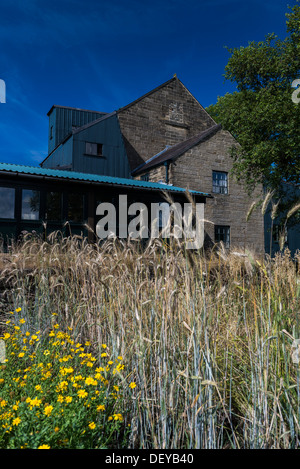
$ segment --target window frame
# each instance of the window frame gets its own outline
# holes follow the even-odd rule
[[[20,199],[21,205],[20,220],[22,223],[26,222],[37,222],[41,220],[41,209],[42,197],[42,193],[40,189],[36,189],[27,187],[21,187],[21,201]],[[30,192],[35,192],[39,194],[38,207],[38,208],[37,212],[31,212],[33,213],[37,213],[37,217],[35,218],[24,218],[23,211],[23,201],[23,196],[24,192]]]
[[[214,170],[212,170],[212,193],[216,194],[227,195],[229,194],[229,183],[228,172],[224,171]],[[221,178],[215,179],[214,176],[218,174],[227,176],[223,179]],[[219,182],[221,181],[225,181],[227,183],[224,185],[220,185]],[[225,187],[225,191],[220,190]],[[219,190],[216,190],[216,188],[219,188]]]
[[[103,144],[101,143],[85,141],[85,155],[89,156],[98,157],[103,157]],[[90,146],[96,145],[96,153],[90,152],[88,152],[88,148],[87,147],[88,145],[92,145]]]
[[[149,182],[150,174],[151,173],[147,172],[143,174],[142,174],[140,178],[140,180],[145,182]]]
[[[13,190],[14,195],[13,208],[13,217],[0,217],[1,220],[10,221],[15,221],[16,219],[16,208],[17,194],[16,187],[9,186],[3,185],[1,183],[0,189],[8,189]]]
[[[231,242],[231,229],[229,225],[215,225],[214,228],[214,233],[215,243],[219,243],[222,242],[227,249],[230,248]],[[224,232],[224,236],[225,240],[221,239],[217,240],[217,230],[219,229],[223,229],[228,231],[226,232]],[[227,238],[229,239],[226,239]]]

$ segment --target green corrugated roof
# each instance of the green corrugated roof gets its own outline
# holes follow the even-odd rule
[[[77,172],[64,170],[52,169],[38,167],[4,163],[0,163],[0,172],[8,172],[22,174],[30,174],[43,177],[52,177],[58,179],[64,179],[92,182],[106,184],[126,186],[164,191],[185,192],[186,189],[161,183],[157,183],[123,178]],[[210,197],[210,194],[201,192],[199,191],[191,190],[190,194],[200,195]]]

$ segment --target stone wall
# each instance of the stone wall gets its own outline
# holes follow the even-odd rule
[[[141,160],[145,161],[160,152],[168,145],[172,145],[181,142],[194,135],[216,124],[200,104],[177,78],[170,79],[170,81],[154,90],[132,104],[118,110],[118,117],[121,131],[126,142],[130,142],[126,150],[130,152],[129,158],[133,169],[140,164]]]
[[[259,253],[264,252],[264,226],[263,217],[259,208],[255,209],[247,223],[246,218],[252,201],[260,199],[262,192],[261,186],[249,197],[242,185],[238,183],[230,173],[232,168],[233,162],[229,154],[229,148],[237,143],[228,131],[220,130],[209,139],[190,149],[169,166],[169,183],[177,186],[212,194],[213,199],[207,199],[205,210],[205,218],[208,222],[205,225],[206,239],[215,242],[214,225],[230,226],[230,246],[239,249],[248,248]],[[221,194],[213,193],[212,171],[228,172],[228,194]],[[151,169],[149,180],[156,182],[160,179],[164,179],[165,166]]]
[[[213,196],[213,199],[207,199],[205,210],[205,219],[213,223],[206,223],[205,230],[210,239],[214,241],[214,225],[230,226],[230,245],[239,249],[247,247],[258,252],[264,252],[264,224],[263,217],[259,208],[254,210],[248,222],[246,220],[247,214],[253,201],[259,199],[262,194],[262,187],[257,188],[249,197],[242,184],[238,183],[231,173],[233,161],[229,154],[229,149],[232,145],[236,145],[236,141],[228,131],[220,130],[208,140],[194,147],[177,159],[170,169],[170,182],[178,186],[209,193]],[[222,171],[228,173],[228,194],[221,194],[213,193],[212,171]]]
[[[192,148],[178,158],[169,166],[169,182],[175,186],[196,190],[212,194],[214,198],[206,201],[205,218],[211,222],[206,224],[207,240],[215,241],[214,225],[230,226],[231,246],[241,249],[247,247],[255,251],[264,252],[264,230],[263,217],[257,208],[247,224],[246,217],[251,203],[259,197],[263,188],[260,188],[249,197],[242,186],[236,182],[230,173],[233,161],[229,155],[229,148],[236,142],[229,132],[219,130],[216,134]],[[200,104],[176,77],[129,105],[118,111],[118,119],[132,170],[145,161],[169,146],[181,142],[216,124]],[[227,172],[229,180],[229,191],[227,195],[213,193],[212,180],[212,174],[214,170]],[[160,180],[165,181],[165,168],[163,165],[149,170],[149,181],[156,182]]]

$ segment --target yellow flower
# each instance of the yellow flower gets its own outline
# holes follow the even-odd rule
[[[12,423],[13,427],[14,426],[20,425],[19,424],[21,421],[22,420],[18,417],[14,419]]]
[[[101,357],[107,357],[107,352],[106,354],[105,352],[101,354]]]
[[[45,407],[44,410],[44,414],[47,416],[49,416],[51,413],[53,409],[53,406],[49,405]]]
[[[135,382],[131,382],[129,385],[130,388],[133,389],[136,387],[136,383]]]
[[[95,429],[96,425],[94,422],[92,422],[89,424],[89,428],[91,429]]]
[[[58,395],[57,401],[61,403],[64,401],[64,397],[62,395]]]
[[[54,429],[54,433],[55,431],[56,433],[59,431],[59,427],[55,427]]]
[[[24,320],[23,318],[19,320],[19,322],[20,324],[24,324],[25,322],[25,318]]]
[[[109,417],[108,419],[109,421],[113,420],[113,419],[117,421],[118,420],[123,421],[123,418],[121,414],[114,414],[114,415]]]
[[[50,449],[50,446],[45,444],[44,444],[40,446],[39,445],[38,449]]]
[[[91,377],[87,377],[85,381],[85,384],[90,385],[97,385],[97,381]]]
[[[9,333],[5,333],[3,337],[4,340],[6,340],[10,338],[10,334]]]
[[[102,348],[105,349],[107,348],[107,345],[106,344],[102,344]]]
[[[41,399],[39,399],[35,397],[35,398],[30,400],[30,406],[34,407],[36,406],[40,406],[41,402],[42,402]]]
[[[16,309],[15,312],[17,312],[17,313],[21,311],[23,309],[20,307]]]
[[[63,390],[64,389],[68,386],[68,382],[67,381],[64,381],[60,382],[58,386],[59,388],[59,389]]]
[[[0,384],[2,384],[4,381],[5,380],[1,378],[0,380]]]
[[[97,411],[104,411],[105,410],[105,406],[104,405],[100,405],[97,407]]]
[[[65,400],[67,403],[71,403],[72,401],[72,397],[71,396],[67,396],[66,395]]]
[[[23,352],[19,354],[18,357],[20,358],[24,357],[25,353],[23,353]]]
[[[83,398],[88,396],[88,393],[84,390],[79,390],[77,393],[80,398]]]

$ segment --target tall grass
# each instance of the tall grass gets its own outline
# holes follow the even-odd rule
[[[58,312],[57,321],[73,328],[76,340],[92,342],[95,353],[101,353],[101,343],[107,344],[113,353],[121,354],[131,375],[127,377],[138,384],[134,393],[124,390],[124,404],[128,411],[126,425],[131,424],[127,447],[169,449],[192,448],[298,448],[300,440],[299,418],[300,412],[299,365],[291,361],[293,339],[299,339],[300,276],[288,250],[272,259],[256,259],[250,252],[226,251],[221,247],[206,254],[184,250],[182,246],[165,244],[162,240],[155,240],[142,250],[138,244],[132,241],[109,240],[102,244],[92,245],[80,237],[60,238],[57,233],[46,242],[36,239],[25,239],[22,244],[13,244],[8,254],[3,254],[0,261],[1,307],[3,325],[6,318],[4,313],[19,306],[34,327],[46,332],[51,326],[51,313]],[[300,253],[295,256],[299,267]]]

